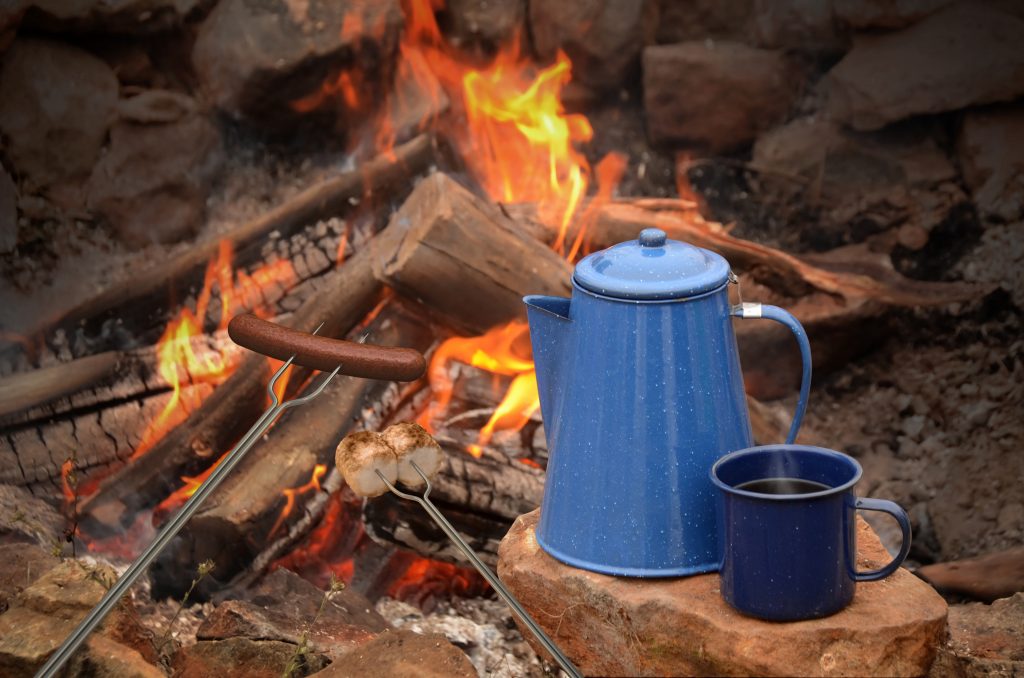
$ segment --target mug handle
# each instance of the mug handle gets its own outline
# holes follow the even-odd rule
[[[789,445],[795,441],[805,413],[808,399],[812,372],[811,351],[809,342],[806,332],[798,320],[790,313],[779,307],[765,304],[744,302],[733,307],[732,314],[741,318],[764,318],[778,322],[788,327],[794,334],[800,349],[802,365],[802,379],[799,397],[790,429],[785,442]]]
[[[854,572],[855,581],[874,581],[882,579],[893,573],[905,560],[911,547],[912,537],[910,521],[905,511],[897,504],[891,501],[880,499],[858,497],[855,501],[855,508],[859,509],[885,512],[893,516],[898,522],[902,532],[902,542],[899,554],[888,564],[879,569],[863,572]]]

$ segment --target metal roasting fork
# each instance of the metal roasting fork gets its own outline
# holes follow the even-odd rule
[[[387,480],[378,469],[376,473],[392,493],[402,498],[416,502],[421,505],[428,514],[470,561],[475,568],[489,583],[519,619],[528,627],[531,632],[556,661],[562,670],[572,678],[583,678],[583,674],[577,669],[554,642],[526,611],[514,596],[463,539],[444,516],[428,498],[432,487],[428,478],[414,461],[409,461],[425,483],[425,490],[422,496],[407,493],[400,490]]]
[[[310,394],[292,400],[281,402],[274,390],[276,383],[297,356],[292,355],[274,374],[267,388],[272,403],[260,418],[217,466],[171,520],[160,531],[154,540],[129,567],[36,674],[36,678],[54,678],[83,642],[168,544],[180,531],[204,502],[243,458],[253,445],[285,410],[302,405],[317,397],[340,371],[341,365],[337,366]],[[313,333],[317,333],[321,329],[322,323]]]

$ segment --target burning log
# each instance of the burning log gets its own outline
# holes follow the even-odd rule
[[[52,502],[60,496],[62,463],[73,457],[77,473],[92,473],[128,459],[150,433],[144,423],[156,421],[171,403],[185,415],[212,391],[210,380],[194,374],[177,375],[181,382],[169,383],[160,369],[159,351],[155,346],[130,351],[105,353],[10,377],[4,382],[11,387],[2,400],[4,413],[0,418],[0,482],[25,486]],[[222,333],[205,336],[205,343],[192,345],[195,356],[214,357],[224,365],[233,364],[240,352]]]
[[[479,333],[525,314],[522,298],[525,294],[568,294],[570,271],[567,263],[553,251],[523,233],[519,225],[490,203],[473,195],[446,175],[437,173],[422,181],[391,220],[389,228],[400,233],[394,247],[374,262],[374,275],[409,298],[421,300],[453,326],[470,333]]]
[[[83,527],[87,533],[95,535],[116,533],[125,527],[139,511],[152,507],[176,489],[176,480],[183,475],[194,475],[212,460],[227,450],[243,435],[265,408],[266,390],[270,372],[267,359],[257,355],[248,355],[232,376],[219,387],[201,406],[150,450],[148,462],[130,464],[104,481],[96,494],[82,503]],[[340,268],[326,275],[324,285],[297,310],[289,324],[293,327],[312,329],[322,322],[321,334],[328,336],[344,335],[370,312],[381,291],[381,286],[372,275],[371,264],[376,243],[372,241]],[[290,383],[302,383],[309,372],[303,368],[294,368]]]
[[[216,255],[222,241],[230,242],[239,263],[248,264],[258,258],[267,236],[275,231],[285,236],[310,223],[349,211],[353,203],[373,194],[409,184],[411,178],[423,172],[434,159],[433,141],[428,135],[421,135],[387,153],[382,154],[358,169],[328,179],[307,189],[261,217],[230,232],[219,241],[213,241],[194,247],[169,261],[111,287],[29,333],[33,335],[51,332],[60,328],[73,331],[82,326],[87,334],[97,333],[104,322],[115,317],[144,319],[163,308],[168,299],[182,298],[189,287],[200,281],[207,261]]]
[[[217,565],[216,577],[225,582],[242,571],[283,524],[285,511],[290,518],[301,514],[295,505],[319,494],[319,478],[333,458],[338,441],[353,428],[377,428],[400,392],[392,382],[338,376],[319,397],[305,406],[288,411],[258,443],[161,557],[153,571],[156,582],[166,586],[182,586],[180,572],[192,569],[196,563],[212,558]],[[434,341],[428,325],[393,302],[372,322],[368,342],[379,345],[402,346],[424,350]],[[303,488],[308,492],[298,492],[293,488]]]
[[[516,518],[540,505],[543,492],[544,472],[538,468],[519,462],[494,449],[484,447],[482,456],[477,458],[468,454],[462,446],[446,439],[440,439],[445,455],[439,472],[432,480],[431,499],[483,560],[492,566],[496,564],[498,545]],[[411,503],[388,494],[366,501],[363,513],[366,530],[375,540],[399,545],[425,556],[461,564],[464,558],[459,551],[421,508]]]

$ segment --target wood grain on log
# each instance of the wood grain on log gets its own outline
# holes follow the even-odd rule
[[[388,226],[401,234],[396,246],[374,261],[374,273],[381,280],[410,298],[421,301],[455,327],[465,332],[481,333],[497,325],[526,315],[522,299],[524,294],[567,294],[569,290],[570,268],[562,258],[541,243],[524,234],[519,226],[488,201],[475,196],[444,174],[437,173],[421,181]]]
[[[492,448],[484,448],[484,454],[478,460],[459,446],[441,439],[445,453],[445,463],[432,481],[431,499],[484,561],[493,566],[496,562],[498,544],[516,518],[540,505],[543,492],[544,471],[522,463]],[[376,540],[399,545],[429,557],[464,564],[465,558],[420,506],[389,494],[366,501],[364,508],[364,520],[368,534]]]
[[[59,501],[61,496],[61,464],[73,456],[80,481],[91,475],[106,472],[108,467],[128,460],[141,441],[148,424],[159,417],[173,397],[172,386],[160,372],[157,346],[139,349],[102,355],[104,370],[94,370],[92,358],[77,359],[66,364],[18,374],[3,381],[8,382],[44,383],[46,388],[36,388],[35,406],[0,417],[0,482],[25,486],[38,496],[52,502]],[[199,361],[211,355],[229,366],[240,360],[241,349],[230,342],[225,332],[197,337],[192,347]],[[180,391],[176,408],[186,415],[213,391],[214,385],[189,374],[186,368],[179,371]],[[59,381],[50,389],[51,376],[67,371],[77,391],[62,396]],[[85,388],[86,376],[94,380]],[[42,400],[58,396],[47,403]]]
[[[17,374],[5,378],[0,389],[0,420],[54,399],[74,393],[99,381],[116,369],[122,357],[118,352],[105,352],[75,361],[71,364],[53,366],[31,372]]]

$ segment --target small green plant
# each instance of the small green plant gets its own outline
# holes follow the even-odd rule
[[[345,583],[332,573],[330,584],[323,596],[316,614],[303,631],[295,651],[291,657],[282,674],[282,678],[293,678],[305,662],[305,658],[311,650],[309,638],[310,631],[317,623],[331,597],[345,588]]]
[[[181,613],[187,604],[191,595],[198,584],[209,574],[215,569],[215,563],[211,560],[207,559],[199,564],[197,571],[197,575],[192,581],[190,586],[181,599],[175,612],[168,624],[163,637],[157,646],[158,652],[162,653],[169,642],[172,630]]]

